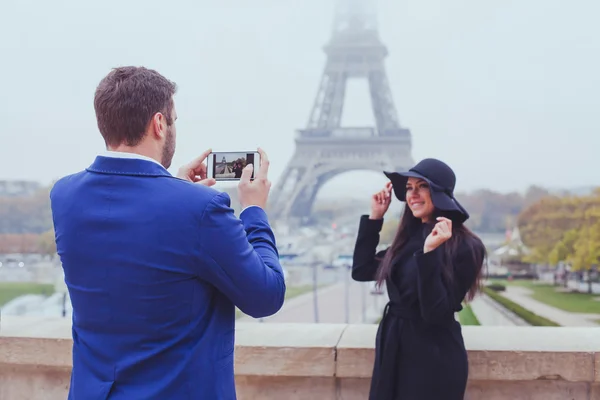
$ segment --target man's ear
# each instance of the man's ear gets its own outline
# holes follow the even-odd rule
[[[153,136],[157,139],[164,139],[166,132],[167,123],[166,118],[162,113],[158,112],[153,115],[151,122],[151,127]]]

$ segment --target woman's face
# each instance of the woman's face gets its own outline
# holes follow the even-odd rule
[[[406,202],[415,217],[420,219],[424,222],[431,222],[435,208],[431,199],[430,189],[428,183],[421,179],[410,177],[406,184]]]

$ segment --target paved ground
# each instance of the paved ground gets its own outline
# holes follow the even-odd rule
[[[562,326],[583,327],[583,326],[594,327],[599,327],[599,324],[594,322],[593,319],[599,319],[600,315],[596,314],[589,314],[573,313],[561,310],[538,301],[530,297],[532,291],[526,288],[515,286],[506,286],[506,291],[501,293],[502,295],[538,315],[551,320]]]
[[[387,301],[387,295],[374,295],[370,293],[373,284],[363,284],[356,282],[348,281],[348,322],[346,318],[346,283],[342,282],[320,289],[317,294],[318,308],[318,323],[373,323],[381,317],[383,309]],[[71,317],[18,316],[2,315],[0,319],[0,336],[48,337],[53,338],[71,338]],[[292,299],[287,302],[279,313],[269,318],[265,318],[263,322],[287,322],[310,323],[315,322],[313,293],[311,292]],[[256,322],[260,321],[249,317],[241,317],[238,322]]]
[[[356,282],[350,280],[346,282],[341,282],[317,291],[317,301],[318,309],[315,317],[315,301],[313,292],[301,295],[285,303],[283,307],[277,314],[263,319],[262,322],[292,323],[373,323],[381,317],[384,307],[387,302],[387,295],[376,295],[370,294],[374,284]],[[259,320],[244,316],[237,321],[241,322],[259,322]],[[346,287],[349,293],[346,297]],[[348,302],[346,308],[346,298]]]
[[[71,318],[32,316],[2,316],[0,323],[0,336],[25,337],[60,338],[71,338]]]
[[[484,294],[479,294],[470,304],[472,310],[482,326],[514,326],[518,325],[497,307],[502,307],[495,304],[494,301]]]
[[[373,284],[353,282],[350,278],[347,283],[345,281],[320,289],[317,294],[318,313],[315,318],[314,294],[310,292],[287,301],[281,311],[275,315],[264,319],[263,322],[334,323],[373,323],[380,317],[387,300],[387,295],[371,295]],[[570,313],[547,305],[531,298],[529,289],[520,287],[508,286],[503,295],[535,313],[558,323],[563,326],[583,326],[596,327],[600,326],[592,320],[600,318],[597,314],[586,314]],[[0,324],[0,335],[13,335],[62,337],[70,335],[70,319],[34,317],[26,318],[13,318],[3,315]],[[470,305],[482,325],[487,326],[510,326],[516,324],[510,319],[488,298],[480,294]],[[249,317],[241,317],[239,322],[259,322]]]
[[[589,285],[587,282],[583,282],[571,279],[567,283],[567,287],[571,289],[576,289],[584,293],[588,293]],[[542,272],[539,277],[539,281],[544,282],[550,284],[554,284],[554,276],[553,272]],[[600,283],[595,283],[595,281],[592,285],[592,293],[596,294],[600,294]]]

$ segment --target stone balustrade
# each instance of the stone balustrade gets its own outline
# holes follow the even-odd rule
[[[239,400],[280,399],[291,400],[366,399],[374,356],[376,325],[294,324],[249,323],[237,325],[235,366],[238,395]],[[463,331],[470,358],[470,373],[467,399],[554,400],[600,400],[600,328],[508,327],[464,327]],[[72,341],[67,338],[18,337],[0,336],[0,400],[46,400],[65,399],[68,391]]]

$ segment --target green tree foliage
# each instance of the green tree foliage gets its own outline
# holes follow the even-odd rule
[[[536,186],[532,186],[523,194],[514,192],[505,194],[486,189],[475,191],[469,194],[463,193],[457,193],[456,197],[469,212],[471,217],[466,224],[472,229],[478,232],[496,233],[500,233],[512,227],[519,214],[528,206],[548,196],[549,192],[542,188]]]
[[[53,258],[57,250],[56,246],[54,230],[51,229],[38,236],[39,254],[47,255]]]
[[[547,196],[527,207],[518,217],[518,224],[523,242],[533,251],[529,261],[555,265],[560,262],[568,262],[574,271],[581,270],[588,270],[591,266],[600,262],[600,190],[596,190],[589,196]]]
[[[570,230],[566,232],[560,240],[556,242],[556,243],[550,252],[548,256],[550,264],[555,265],[562,261],[570,262],[574,256],[575,250],[575,245],[579,237],[579,230],[575,228]]]

